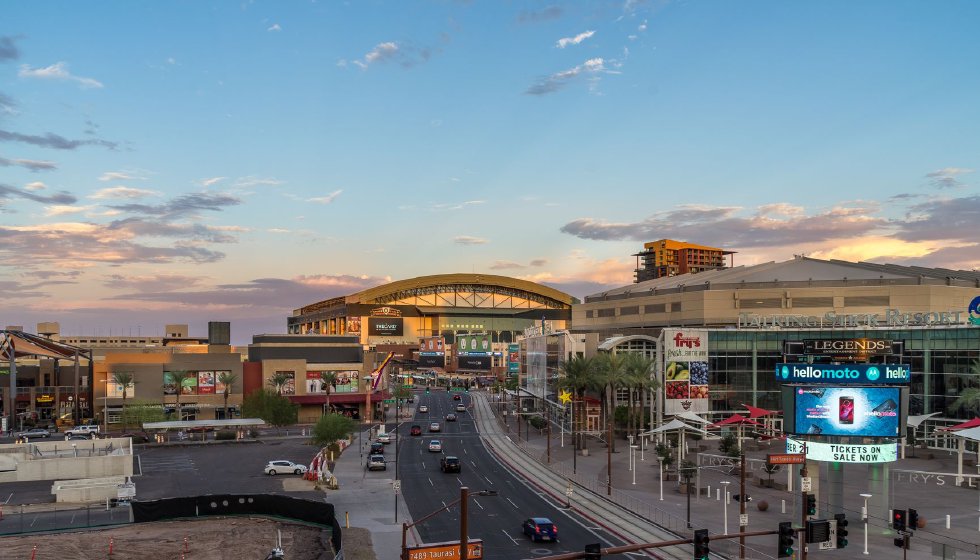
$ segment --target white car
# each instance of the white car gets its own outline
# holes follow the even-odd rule
[[[286,473],[303,474],[307,472],[307,466],[286,460],[273,460],[266,465],[264,471],[268,475],[275,475],[279,473]]]
[[[431,452],[442,452],[442,445],[440,440],[431,440],[428,445],[428,450]]]
[[[419,413],[426,413],[429,411],[428,406],[424,405],[419,405],[418,410]]]
[[[377,437],[377,441],[384,444],[390,444],[392,440],[390,433],[382,432],[384,433],[379,433]]]

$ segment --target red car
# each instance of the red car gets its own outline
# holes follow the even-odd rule
[[[453,395],[453,400],[461,400],[461,395],[457,393]]]
[[[422,433],[421,426],[417,425],[412,425],[410,431],[410,435],[413,436],[420,436]]]

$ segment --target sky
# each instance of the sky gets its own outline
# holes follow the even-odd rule
[[[248,343],[253,334],[286,332],[286,318],[303,305],[403,279],[446,273],[498,274],[538,282],[579,297],[630,284],[642,244],[666,237],[735,251],[735,266],[787,260],[795,255],[970,270],[980,267],[980,43],[975,36],[980,4],[973,1],[914,2],[532,1],[137,1],[4,2],[0,33],[0,325],[19,325],[33,333],[37,322],[58,321],[63,335],[162,335],[166,324],[189,324],[192,336],[207,336],[207,321],[231,321],[233,343]]]

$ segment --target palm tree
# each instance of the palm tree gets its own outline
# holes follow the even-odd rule
[[[228,401],[231,391],[232,385],[236,383],[238,379],[238,375],[228,371],[223,371],[218,374],[217,379],[218,383],[222,384],[224,388],[223,392],[224,402],[224,416],[227,420],[228,416]]]
[[[322,385],[326,392],[325,411],[329,413],[330,407],[330,396],[333,385],[337,382],[337,373],[334,371],[321,371],[320,378]]]
[[[653,370],[655,366],[656,360],[636,352],[631,352],[626,355],[624,367],[628,375],[630,387],[630,431],[638,431],[636,425],[642,413],[643,398],[634,400],[635,392],[641,395],[646,391],[657,387],[657,382],[653,376]],[[634,410],[634,406],[640,408],[639,414]]]
[[[575,450],[584,448],[583,426],[585,421],[585,409],[584,402],[585,392],[592,387],[595,374],[595,362],[593,358],[587,358],[580,356],[574,356],[559,364],[560,377],[557,381],[557,388],[571,391],[576,397],[573,401],[573,407],[577,407],[577,410],[573,410],[574,422],[572,429]]]
[[[294,378],[290,373],[282,372],[275,372],[269,380],[269,384],[275,388],[279,396],[282,396],[284,387]]]
[[[176,402],[177,416],[178,420],[182,420],[180,398],[184,382],[196,376],[196,372],[184,371],[172,371],[165,373],[165,385],[174,385],[176,388]]]
[[[967,379],[966,384],[970,387],[964,387],[955,401],[951,404],[950,409],[953,411],[963,411],[972,412],[980,414],[980,359],[976,359],[971,366],[971,374],[974,379]]]
[[[614,405],[615,394],[617,389],[627,385],[629,376],[625,368],[626,354],[608,353],[599,354],[598,367],[599,375],[595,382],[603,395],[605,403],[605,414],[607,425],[613,421]],[[613,452],[615,452],[615,437],[611,436],[608,444]]]
[[[136,383],[133,372],[116,372],[112,374],[112,379],[115,384],[122,386],[122,409],[125,413],[125,401],[127,397],[127,391],[130,386],[134,386]],[[125,419],[125,414],[120,415]]]

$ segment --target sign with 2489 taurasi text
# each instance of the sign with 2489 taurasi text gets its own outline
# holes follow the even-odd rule
[[[448,541],[450,542],[432,543],[407,548],[410,560],[460,560],[460,541]],[[483,558],[483,542],[479,539],[470,539],[468,542],[467,559],[479,560]]]

